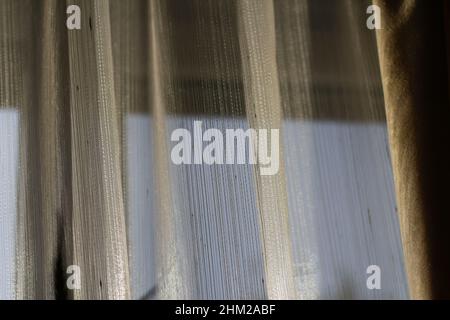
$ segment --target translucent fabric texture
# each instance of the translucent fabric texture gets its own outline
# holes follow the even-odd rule
[[[411,242],[419,241],[403,229],[410,210],[407,204],[411,189],[402,185],[415,167],[403,172],[402,152],[395,131],[395,90],[391,92],[391,56],[382,49],[390,45],[391,29],[371,30],[366,27],[368,1],[284,0],[0,0],[0,244],[0,280],[0,299],[405,299],[417,283],[430,281],[406,275],[402,251],[411,259]],[[210,128],[221,132],[231,129],[279,130],[279,165],[275,175],[260,175],[262,163],[176,165],[171,157],[174,145],[172,133],[180,127],[194,133],[200,122],[203,132]],[[81,29],[69,30],[66,24],[71,4],[80,7]],[[370,290],[367,283],[372,265],[381,269],[381,289]],[[71,270],[79,270],[79,287],[70,289]],[[378,3],[386,13],[399,8]],[[402,220],[399,224],[396,198],[400,205]],[[414,297],[433,297],[415,292]]]

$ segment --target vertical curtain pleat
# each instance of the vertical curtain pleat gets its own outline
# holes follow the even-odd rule
[[[19,158],[20,166],[18,190],[18,213],[16,269],[16,298],[35,298],[46,299],[59,297],[65,294],[65,285],[59,269],[66,258],[65,252],[70,252],[71,241],[66,242],[70,229],[70,205],[65,196],[71,184],[64,172],[70,169],[66,147],[70,145],[69,120],[68,116],[67,84],[64,80],[68,66],[66,52],[64,47],[67,43],[64,31],[56,27],[59,22],[64,22],[64,18],[57,14],[64,6],[52,1],[45,1],[38,5],[33,2],[20,2],[4,1],[2,13],[21,12],[32,10],[37,14],[28,19],[18,14],[13,18],[4,17],[2,21],[13,22],[5,29],[4,35],[15,40],[11,43],[9,60],[14,70],[13,78],[3,82],[12,85],[7,92],[15,97],[14,102],[2,101],[2,105],[9,105],[19,111],[21,132],[20,137],[20,153]],[[43,38],[28,40],[28,34],[38,29]],[[67,228],[63,228],[62,224],[66,224]]]
[[[24,105],[23,75],[22,70],[23,66],[19,49],[21,43],[26,43],[26,33],[25,22],[22,16],[18,15],[12,16],[11,13],[24,8],[25,2],[2,1],[0,4],[0,112],[4,112],[8,109],[15,114],[15,123],[11,126],[17,126],[20,120],[18,109]],[[16,252],[23,252],[23,248],[19,248],[16,243],[16,225],[20,217],[17,217],[18,206],[19,202],[17,192],[17,184],[22,183],[22,175],[12,172],[10,173],[17,176],[15,183],[9,185],[10,181],[3,180],[5,177],[3,171],[1,176],[2,188],[15,188],[15,195],[10,199],[6,199],[6,194],[2,190],[0,203],[1,211],[1,218],[3,226],[1,231],[3,236],[9,235],[9,239],[3,242],[2,258],[7,274],[3,280],[4,284],[0,291],[2,299],[12,299],[23,296],[23,290],[16,290],[16,285],[19,281],[15,271],[24,265],[24,256],[19,256],[16,264]],[[18,147],[15,151],[12,146],[6,150],[2,144],[0,159],[3,161],[4,153],[10,153],[16,151],[16,161],[20,158]],[[2,122],[1,135],[7,134],[8,124]],[[12,207],[9,210],[3,202],[13,201]],[[9,217],[14,217],[10,227],[6,226]],[[22,228],[17,230],[24,237],[26,231]],[[12,135],[7,135],[6,139],[12,139]],[[17,131],[16,143],[20,138]],[[7,253],[10,259],[6,258]],[[7,168],[13,170],[15,168]],[[22,196],[20,200],[24,199]]]
[[[401,233],[409,284],[412,297],[417,299],[450,298],[450,234],[448,230],[450,222],[447,186],[450,176],[449,164],[450,154],[448,150],[450,111],[448,79],[448,56],[446,42],[449,33],[445,23],[444,5],[445,1],[435,1],[431,6],[429,1],[389,1],[377,0],[373,2],[381,7],[382,29],[377,32],[378,46],[385,99],[386,111],[399,211]]]
[[[190,127],[195,120],[203,121],[205,126],[247,126],[245,119],[245,108],[241,75],[241,57],[239,53],[239,36],[236,19],[238,8],[236,1],[189,1],[172,0],[151,2],[152,92],[152,107],[155,124],[156,162],[159,206],[157,236],[159,250],[158,261],[158,297],[173,298],[266,298],[265,274],[263,270],[262,252],[252,176],[252,171],[230,166],[219,168],[200,166],[175,166],[170,164],[169,139],[171,131],[178,127]],[[244,195],[245,201],[238,199]]]
[[[126,236],[125,211],[123,197],[121,167],[121,137],[119,129],[119,121],[120,111],[115,98],[109,5],[108,1],[87,1],[74,3],[83,8],[82,17],[85,22],[84,32],[68,32],[71,90],[72,166],[73,192],[74,264],[79,265],[83,271],[82,288],[77,298],[94,298],[121,299],[130,297],[128,259]]]
[[[276,130],[280,131],[281,127],[282,113],[276,56],[274,4],[272,0],[244,0],[238,2],[239,18],[239,36],[243,70],[243,78],[248,119],[251,127],[258,129]],[[260,218],[265,263],[266,285],[269,299],[294,299],[297,293],[293,278],[293,267],[287,203],[286,180],[283,161],[281,161],[278,175],[264,176],[260,174],[261,165],[255,166],[255,174],[258,206]],[[283,151],[280,147],[280,159],[283,159]],[[259,150],[257,145],[254,145],[255,150]]]
[[[163,23],[165,17],[163,4],[159,1],[151,1],[148,10],[150,18],[149,28],[150,38],[150,64],[149,68],[151,79],[150,91],[152,95],[150,107],[152,111],[155,123],[154,135],[151,139],[155,146],[160,141],[160,146],[155,153],[155,171],[158,187],[157,207],[158,211],[156,222],[157,226],[156,230],[157,248],[156,254],[157,264],[156,268],[157,285],[155,297],[163,299],[184,299],[189,297],[188,288],[186,284],[186,266],[180,258],[176,242],[176,233],[174,220],[176,216],[173,208],[168,163],[169,153],[165,138],[167,130],[165,110],[171,102],[173,97],[170,93],[167,83],[169,76],[164,67],[169,67],[167,59],[169,49],[165,42]]]

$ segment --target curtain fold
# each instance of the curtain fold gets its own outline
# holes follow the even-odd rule
[[[383,29],[377,32],[378,46],[385,99],[386,111],[399,212],[401,231],[409,284],[412,297],[417,299],[450,298],[450,235],[448,228],[450,221],[447,189],[446,185],[450,175],[448,167],[450,156],[448,150],[450,111],[448,75],[448,21],[445,16],[448,6],[446,1],[435,1],[432,6],[428,1],[373,1],[381,7]]]
[[[280,130],[282,118],[282,108],[280,96],[276,54],[276,43],[274,5],[273,1],[262,1],[247,0],[238,2],[239,22],[239,35],[242,60],[246,110],[248,116],[250,127],[269,130],[273,129]],[[278,174],[271,176],[263,176],[259,174],[260,166],[255,166],[255,172],[258,207],[260,216],[265,264],[266,284],[269,299],[294,299],[296,295],[296,289],[292,281],[293,275],[293,265],[287,202],[286,180],[283,163],[281,163]],[[283,159],[283,152],[281,147],[280,152],[280,158]]]
[[[82,278],[81,287],[80,298],[99,298],[120,299],[129,298],[129,276],[125,216],[121,170],[121,144],[119,124],[120,109],[115,99],[115,95],[110,16],[110,5],[108,1],[88,1],[73,2],[83,8],[83,16],[87,31],[82,33],[70,32],[68,37],[71,86],[71,104],[70,108],[72,135],[72,174],[73,226],[74,265],[79,265],[86,275]],[[94,257],[95,265],[91,262]]]

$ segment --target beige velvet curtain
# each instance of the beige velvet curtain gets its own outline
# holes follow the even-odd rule
[[[449,179],[447,142],[449,114],[448,75],[442,0],[430,6],[423,1],[375,1],[381,8],[383,30],[377,31],[378,59],[374,32],[365,28],[367,1],[323,2],[331,8],[323,19],[332,18],[346,36],[330,39],[312,18],[312,1],[252,0],[0,0],[0,110],[18,110],[17,227],[14,240],[14,275],[9,283],[15,299],[239,298],[294,299],[308,297],[298,286],[287,186],[290,174],[281,160],[278,175],[260,176],[258,166],[228,172],[212,171],[215,185],[209,186],[204,172],[178,171],[170,163],[170,131],[181,121],[222,117],[251,128],[282,129],[284,119],[317,120],[337,119],[346,123],[385,123],[384,94],[403,247],[411,296],[415,298],[449,298],[450,273],[449,224],[446,183]],[[132,197],[141,192],[145,203],[153,194],[151,218],[132,219],[132,212],[139,212]],[[74,4],[81,8],[81,30],[66,30],[66,6]],[[67,290],[67,266],[78,265],[82,272],[80,290]],[[137,153],[139,175],[151,188],[135,187],[128,168]],[[148,132],[127,118],[139,114],[151,118]],[[133,129],[144,138],[133,148],[128,144]],[[183,187],[189,181],[203,181],[205,188]],[[285,158],[286,145],[280,142],[280,160]],[[350,48],[338,54],[331,49]],[[199,203],[182,199],[202,198]],[[145,143],[152,153],[147,159]],[[329,83],[339,83],[334,92]],[[378,73],[381,67],[383,91]]]
[[[450,221],[447,188],[449,155],[448,148],[450,111],[449,94],[449,51],[449,9],[447,1],[435,1],[432,5],[426,1],[378,1],[374,2],[380,6],[384,16],[383,29],[378,34],[378,47],[381,65],[394,173],[395,177],[400,220],[407,271],[412,298],[450,298],[450,235],[448,228]]]

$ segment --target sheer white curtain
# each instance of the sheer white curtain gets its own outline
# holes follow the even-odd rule
[[[0,257],[9,267],[1,270],[1,296],[13,298],[144,299],[166,298],[233,299],[404,298],[408,296],[397,219],[374,32],[365,28],[366,1],[248,0],[133,0],[59,1],[5,0],[0,2],[0,141],[1,241],[9,244]],[[170,158],[171,132],[179,127],[193,130],[193,121],[202,121],[204,129],[280,129],[280,170],[273,176],[260,176],[258,165],[174,165]],[[82,30],[66,30],[65,23],[69,3],[81,7]],[[382,269],[382,290],[366,289],[367,269],[372,264]],[[81,290],[66,289],[66,268],[71,265],[81,266]]]

